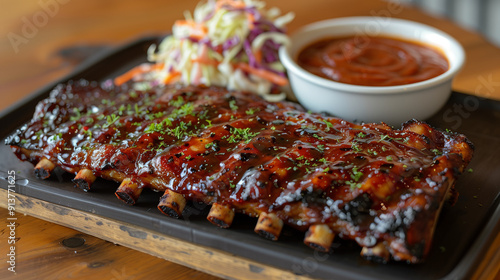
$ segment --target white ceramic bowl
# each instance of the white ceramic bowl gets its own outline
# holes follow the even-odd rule
[[[373,17],[350,17],[327,20],[307,25],[291,35],[291,45],[281,48],[279,53],[281,61],[287,70],[292,89],[299,102],[307,109],[318,112],[327,112],[350,121],[371,122],[384,122],[388,124],[398,126],[402,123],[413,118],[424,120],[432,116],[445,104],[451,93],[451,86],[452,80],[464,63],[465,57],[464,51],[460,44],[449,35],[435,28],[419,23],[398,19],[384,19]],[[296,62],[297,54],[310,44],[324,38],[339,37],[359,34],[361,32],[371,36],[382,35],[417,41],[434,46],[442,50],[447,57],[449,64],[449,69],[444,73],[436,77],[423,81],[411,84],[394,86],[362,86],[340,83],[317,76],[301,68]]]

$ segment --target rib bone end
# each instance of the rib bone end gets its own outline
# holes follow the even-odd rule
[[[55,169],[56,165],[46,158],[42,158],[37,164],[35,167],[34,172],[36,177],[40,179],[46,179],[50,176],[52,171]]]
[[[308,246],[316,250],[324,252],[329,252],[330,248],[335,235],[332,231],[328,225],[320,224],[310,226],[308,231],[305,236],[304,243]]]
[[[259,217],[258,221],[255,227],[254,231],[261,236],[268,239],[275,241],[278,239],[283,226],[283,221],[277,217],[274,213],[269,213],[262,212]]]
[[[367,260],[382,263],[387,263],[390,259],[390,253],[387,248],[385,244],[381,242],[382,243],[379,243],[373,247],[363,247],[361,252],[361,256]]]
[[[85,168],[80,170],[72,181],[76,184],[75,185],[85,191],[89,191],[91,188],[91,186],[96,179],[96,177],[90,169]]]
[[[222,228],[229,228],[234,218],[234,211],[226,205],[223,205],[218,203],[214,203],[211,208],[207,218],[211,223],[218,226]]]
[[[119,187],[116,191],[115,194],[119,199],[130,205],[134,205],[142,192],[143,188],[140,187],[139,184],[128,178],[127,178],[122,181],[122,182]]]
[[[186,200],[182,195],[170,190],[171,189],[167,189],[162,197],[161,196],[160,202],[158,205],[158,209],[163,213],[169,216],[174,218],[178,218],[182,216],[182,212],[186,204]]]

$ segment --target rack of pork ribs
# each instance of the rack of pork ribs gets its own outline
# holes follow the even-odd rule
[[[134,204],[145,187],[164,193],[157,208],[166,215],[177,218],[181,216],[187,200],[198,200],[212,206],[207,219],[218,227],[229,228],[236,212],[259,218],[254,231],[268,239],[277,240],[284,223],[305,232],[304,243],[317,250],[329,251],[334,237],[354,240],[362,247],[361,256],[385,262],[391,259],[413,263],[421,262],[429,251],[435,226],[444,201],[456,198],[455,180],[471,160],[474,146],[463,135],[440,131],[423,122],[410,120],[399,129],[394,129],[385,124],[356,124],[326,115],[306,112],[296,104],[289,102],[269,103],[256,95],[214,87],[174,86],[137,91],[129,85],[118,87],[99,85],[95,82],[77,81],[55,87],[49,97],[38,104],[32,120],[6,139],[19,159],[35,163],[35,175],[42,179],[47,179],[56,166],[75,174],[74,183],[85,191],[91,191],[93,182],[99,177],[120,182],[116,196],[128,204]]]

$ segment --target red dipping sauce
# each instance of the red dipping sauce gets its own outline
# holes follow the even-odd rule
[[[308,46],[299,53],[298,64],[309,72],[321,77],[342,83],[367,86],[389,86],[409,84],[431,79],[447,71],[449,67],[448,59],[436,48],[418,43],[390,37],[367,37],[353,36],[351,37],[323,39]]]

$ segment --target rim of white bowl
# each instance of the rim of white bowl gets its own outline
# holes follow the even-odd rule
[[[282,63],[288,71],[290,71],[308,81],[324,87],[361,94],[395,94],[407,91],[415,91],[441,84],[453,78],[458,71],[462,68],[465,61],[465,52],[462,46],[458,41],[448,34],[438,29],[422,23],[396,18],[389,19],[399,25],[410,25],[417,28],[432,32],[437,35],[443,37],[451,46],[457,50],[456,58],[452,64],[449,54],[444,53],[450,65],[449,69],[441,75],[422,81],[410,84],[391,86],[370,86],[356,85],[338,82],[317,76],[300,67],[291,56],[290,51],[291,45],[282,46],[279,51],[279,55]],[[341,17],[312,23],[302,27],[295,32],[291,34],[290,38],[297,37],[302,34],[320,29],[344,25],[364,25],[378,19],[375,17]],[[379,35],[396,35],[390,32],[381,31]],[[413,38],[402,36],[398,33],[398,37],[411,39],[413,41],[419,41]],[[315,40],[302,43],[306,46]],[[443,49],[437,45],[432,45],[438,48]],[[292,38],[291,44],[294,43]]]

